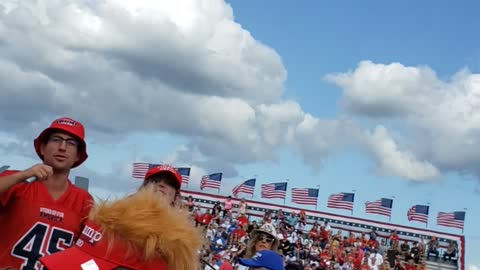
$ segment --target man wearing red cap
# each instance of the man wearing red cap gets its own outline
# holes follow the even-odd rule
[[[21,270],[40,269],[39,260],[42,256],[55,253],[70,247],[79,236],[94,200],[88,192],[73,185],[69,180],[70,170],[82,164],[87,158],[84,127],[81,123],[69,118],[58,118],[34,140],[35,151],[43,162],[23,171],[6,171],[0,174],[0,269],[17,269]]]
[[[150,186],[153,186],[153,189],[165,199],[173,204],[180,195],[180,190],[182,182],[182,178],[178,170],[173,167],[169,165],[159,165],[153,167],[148,170],[144,178],[144,181],[140,189]]]

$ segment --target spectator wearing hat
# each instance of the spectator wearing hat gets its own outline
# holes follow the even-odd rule
[[[174,204],[176,200],[180,193],[180,189],[182,182],[182,178],[179,172],[173,167],[169,165],[158,165],[160,166],[155,166],[149,169],[144,177],[144,181],[140,189],[150,186],[152,186],[154,191],[168,201]]]
[[[267,223],[262,225],[259,229],[256,229],[251,232],[251,238],[247,244],[246,257],[250,258],[260,251],[265,250],[271,250],[277,252],[279,243],[277,236],[276,230],[272,224]]]
[[[191,225],[187,212],[179,212],[177,207],[171,207],[171,201],[164,197],[158,197],[158,191],[154,191],[154,187],[150,186],[140,190],[134,194],[112,202],[100,202],[92,210],[85,227],[75,246],[64,251],[43,257],[40,260],[47,270],[84,269],[117,270],[121,269],[138,270],[186,270],[199,269],[198,251],[203,244],[201,232]]]
[[[0,245],[0,268],[11,267],[15,269],[35,269],[39,259],[42,255],[55,253],[71,246],[78,237],[93,203],[93,198],[88,192],[72,184],[69,178],[71,169],[78,167],[88,158],[84,126],[79,122],[70,118],[60,118],[53,121],[49,127],[42,131],[34,141],[34,148],[42,162],[22,171],[14,170],[7,170],[0,175],[0,230],[2,234]]]
[[[277,252],[269,250],[261,250],[255,254],[252,258],[248,259],[239,259],[239,264],[249,267],[249,270],[257,269],[278,270],[284,270],[283,261],[281,256]]]

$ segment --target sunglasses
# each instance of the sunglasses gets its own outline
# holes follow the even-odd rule
[[[275,240],[272,236],[260,234],[258,235],[257,235],[256,239],[257,241],[261,241],[265,240],[266,242],[273,243]]]

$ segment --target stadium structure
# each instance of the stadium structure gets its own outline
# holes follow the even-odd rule
[[[275,212],[280,209],[287,212],[294,211],[298,213],[301,210],[306,211],[309,225],[317,222],[321,224],[327,222],[333,230],[340,230],[359,234],[364,233],[368,234],[372,229],[376,230],[378,237],[383,238],[387,238],[395,228],[401,241],[415,242],[416,241],[421,242],[422,238],[426,244],[432,237],[436,237],[439,242],[441,248],[446,248],[449,241],[455,241],[458,247],[457,260],[457,266],[433,261],[426,261],[427,269],[435,269],[465,270],[465,239],[463,235],[460,235],[425,229],[422,229],[400,225],[364,219],[318,211],[283,205],[262,202],[246,199],[248,206],[248,210],[249,220],[258,220],[262,218],[267,210]],[[212,208],[217,201],[223,202],[228,196],[217,195],[187,190],[182,190],[182,196],[185,200],[190,195],[194,200],[195,204],[203,208]],[[236,206],[241,199],[233,198]]]

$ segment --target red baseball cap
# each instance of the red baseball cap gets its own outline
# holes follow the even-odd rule
[[[167,173],[174,177],[174,178],[177,182],[177,186],[175,187],[178,191],[180,189],[182,182],[182,177],[178,171],[178,170],[173,167],[169,165],[158,165],[160,166],[155,166],[149,169],[146,174],[144,178],[144,181],[146,181],[151,177],[155,175],[157,175],[161,173]]]
[[[123,267],[135,270],[167,270],[168,268],[165,262],[157,260],[145,262],[143,253],[139,250],[127,246],[121,239],[117,239],[110,241],[102,232],[101,227],[91,221],[87,221],[80,237],[75,246],[59,252],[40,258],[40,262],[50,270],[70,269],[73,270],[112,270],[118,267]]]
[[[40,151],[40,147],[45,137],[56,131],[60,131],[65,132],[73,136],[80,141],[79,154],[79,160],[73,164],[72,168],[76,167],[83,163],[88,157],[86,148],[85,135],[85,130],[83,125],[79,122],[70,118],[63,117],[57,119],[53,121],[51,125],[46,129],[34,140],[34,144],[35,150],[39,157],[43,160],[43,156]]]

